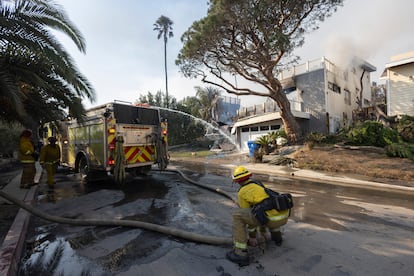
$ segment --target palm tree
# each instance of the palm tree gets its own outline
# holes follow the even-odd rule
[[[221,93],[219,89],[215,87],[212,87],[212,86],[204,88],[197,86],[196,89],[196,95],[198,98],[202,107],[200,109],[200,114],[202,119],[209,122],[218,120],[219,108],[219,100]]]
[[[2,108],[0,119],[7,121],[17,121],[26,125],[36,122],[48,120],[55,120],[66,113],[67,108],[73,112],[72,116],[80,117],[84,109],[80,98],[88,97],[92,102],[95,97],[95,92],[88,80],[79,72],[70,56],[52,33],[52,29],[62,32],[71,38],[81,52],[85,53],[85,44],[84,39],[79,31],[69,19],[64,11],[59,5],[47,0],[16,0],[12,1],[0,0],[0,104]]]
[[[173,37],[172,27],[173,23],[173,21],[167,17],[163,15],[161,15],[157,20],[155,24],[154,25],[154,30],[158,32],[157,38],[159,39],[163,36],[164,44],[164,59],[165,71],[166,93],[166,103],[167,103],[166,107],[169,108],[168,89],[167,65],[167,52],[166,47],[168,39],[169,38]]]

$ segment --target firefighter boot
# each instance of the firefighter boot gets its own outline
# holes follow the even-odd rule
[[[249,265],[249,257],[247,253],[247,250],[235,249],[234,249],[226,254],[226,258],[231,261],[238,264],[240,266],[245,266]]]
[[[272,230],[271,234],[271,238],[275,243],[277,246],[281,246],[283,241],[282,237],[282,233],[279,231],[277,231],[273,232]]]

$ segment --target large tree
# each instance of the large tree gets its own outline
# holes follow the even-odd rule
[[[167,108],[169,107],[168,104],[168,84],[167,63],[167,44],[168,38],[174,37],[173,36],[172,28],[173,22],[170,18],[169,18],[163,15],[161,15],[157,20],[155,24],[154,25],[154,30],[158,32],[157,38],[160,39],[161,37],[163,38],[164,46],[164,62],[165,76],[165,80],[167,104]]]
[[[85,42],[79,31],[69,19],[61,6],[46,0],[15,0],[11,1],[0,0],[0,104],[1,108],[0,119],[7,121],[17,121],[27,126],[31,126],[40,121],[54,120],[64,115],[68,109],[77,117],[82,116],[83,108],[81,98],[88,97],[92,102],[95,96],[93,88],[86,78],[80,73],[70,56],[56,38],[51,30],[57,30],[67,35],[76,45],[81,52],[85,52]]]
[[[305,32],[317,29],[318,23],[333,13],[344,0],[211,0],[207,16],[196,22],[182,35],[183,46],[176,61],[186,77],[194,77],[201,76],[203,82],[220,87],[229,93],[237,95],[250,95],[270,97],[278,104],[285,129],[291,142],[296,143],[302,134],[291,110],[290,104],[277,77],[277,73],[293,63],[298,59],[293,54],[294,49],[303,45]],[[234,75],[240,76],[247,81],[256,83],[257,88],[241,87],[233,82]]]

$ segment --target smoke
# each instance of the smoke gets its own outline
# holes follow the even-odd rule
[[[398,0],[391,1],[387,0],[364,1],[356,0],[349,0],[344,2],[344,7],[340,8],[336,14],[323,23],[320,30],[323,36],[321,40],[321,48],[327,58],[336,64],[349,65],[355,57],[361,58],[377,67],[377,74],[378,76],[391,56],[414,50],[414,37],[412,34],[412,27],[414,24],[414,1]]]

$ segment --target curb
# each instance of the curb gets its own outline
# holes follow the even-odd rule
[[[0,276],[13,276],[18,274],[19,264],[25,244],[25,240],[30,220],[31,214],[25,210],[20,208],[3,242],[0,247]],[[32,187],[20,196],[23,202],[27,204],[32,205],[35,199],[39,185],[37,185]],[[19,174],[5,186],[12,185],[19,193],[23,191],[19,187],[21,174]],[[43,171],[37,161],[36,163],[37,172],[35,178],[39,183],[43,172]]]
[[[20,209],[19,210],[11,227],[8,232],[0,249],[0,276],[8,276],[17,275],[20,260],[25,242],[25,239],[31,215],[26,210]],[[23,201],[27,204],[32,204],[34,200],[35,195],[37,191],[37,185],[29,190],[26,194]]]

